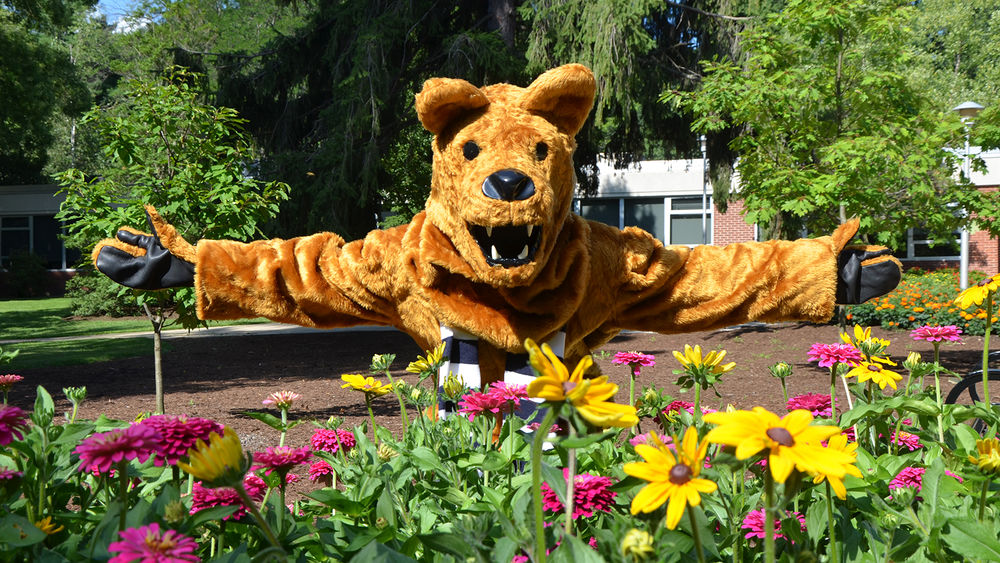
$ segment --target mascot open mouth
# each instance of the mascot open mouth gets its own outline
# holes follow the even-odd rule
[[[542,227],[531,225],[486,227],[478,225],[468,224],[469,231],[479,246],[487,262],[491,266],[513,267],[529,263],[533,260],[539,244]]]

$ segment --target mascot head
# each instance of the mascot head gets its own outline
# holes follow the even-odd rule
[[[505,84],[478,88],[461,79],[429,79],[416,97],[416,109],[423,126],[434,134],[432,189],[426,205],[427,220],[447,238],[455,253],[477,280],[498,287],[514,287],[528,284],[541,272],[557,247],[563,225],[569,214],[575,183],[572,155],[575,148],[575,137],[592,109],[595,90],[594,76],[588,68],[576,64],[559,67],[540,75],[527,89]]]

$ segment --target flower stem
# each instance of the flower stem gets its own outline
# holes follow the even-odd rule
[[[371,403],[371,399],[370,395],[366,392],[365,399],[366,405],[370,418],[372,429],[372,433],[376,446],[380,445],[379,444],[379,439],[377,433],[375,420]]]
[[[835,399],[836,391],[836,377],[837,365],[835,362],[830,368],[830,388],[831,410],[831,416],[834,421],[838,419]]]
[[[774,563],[775,559],[775,538],[774,519],[775,519],[773,502],[774,488],[774,483],[770,468],[767,468],[764,472],[764,507],[765,563]]]
[[[546,559],[546,550],[541,489],[541,458],[542,446],[551,427],[556,418],[561,403],[557,403],[550,406],[543,420],[535,430],[531,453],[532,489],[535,523],[535,529],[536,541],[534,563],[544,563]]]
[[[705,560],[698,527],[696,521],[694,507],[688,504],[687,509],[691,525],[692,537],[695,544],[698,561],[700,563],[705,563]]]
[[[831,485],[827,479],[826,484],[826,491],[827,509],[829,533],[830,553],[830,560],[832,563],[836,563],[840,561],[838,544],[835,533],[835,523],[833,511],[833,505]]]
[[[395,395],[399,403],[401,418],[403,429],[403,434],[406,434],[408,426],[408,415],[404,400],[403,399],[390,372],[386,368],[385,374],[389,381]]]
[[[693,421],[696,428],[701,427],[702,412],[700,403],[701,397],[701,384],[697,382],[694,388],[695,393],[694,398],[693,417]]]
[[[123,460],[118,462],[119,481],[120,485],[119,497],[121,502],[121,510],[119,520],[119,532],[124,531],[126,526],[126,519],[128,508],[128,501],[127,497],[128,493],[127,489],[128,483],[128,474],[127,469],[129,461]]]
[[[568,457],[568,471],[566,479],[565,525],[566,536],[573,535],[573,518],[575,495],[575,490],[576,452],[576,448],[569,448]],[[570,423],[568,434],[571,437],[575,437],[575,428]]]
[[[259,526],[273,547],[284,550],[268,524],[261,514],[258,508],[246,491],[242,482],[239,482],[234,489],[241,500],[243,504],[251,513],[257,521]]]
[[[637,366],[631,366],[629,394],[629,405],[634,407],[635,403],[635,384],[637,376],[636,370]],[[629,434],[630,436],[635,434],[635,426],[629,428]]]
[[[992,323],[993,321],[992,313],[993,303],[993,291],[988,291],[986,298],[986,319],[984,337],[984,347],[982,359],[982,372],[984,396],[984,403],[988,409],[991,405],[988,378],[989,371],[988,366],[989,349]]]
[[[940,374],[939,351],[940,342],[933,342],[934,352],[934,367],[933,365],[935,384],[936,402],[938,410],[937,422],[939,441],[943,444],[944,442],[943,429],[943,405],[940,386]]]
[[[984,519],[985,515],[985,509],[987,501],[989,489],[991,482],[990,478],[983,481],[983,486],[979,501],[978,519],[981,523]]]
[[[287,408],[280,408],[281,416],[281,421],[282,425],[281,432],[279,440],[279,447],[284,445],[285,440],[287,431]]]

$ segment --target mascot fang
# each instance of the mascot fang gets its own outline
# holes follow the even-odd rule
[[[575,185],[572,157],[575,140],[593,105],[596,81],[587,67],[571,64],[547,71],[526,88],[503,84],[479,88],[461,79],[429,79],[415,99],[419,120],[434,135],[432,187],[426,206],[409,224],[373,232],[351,243],[332,233],[248,243],[224,240],[201,240],[192,246],[150,207],[151,234],[125,228],[97,245],[92,256],[98,269],[121,284],[145,290],[194,285],[200,319],[264,317],[280,322],[327,328],[367,324],[391,326],[409,334],[423,350],[447,342],[442,378],[455,371],[472,388],[498,381],[525,383],[533,377],[527,365],[524,341],[546,342],[572,365],[624,329],[668,333],[708,330],[751,321],[829,321],[837,304],[859,303],[892,290],[901,278],[901,264],[882,247],[846,246],[857,230],[857,220],[844,224],[830,236],[813,239],[741,243],[724,246],[665,246],[647,232],[631,227],[622,230],[581,218],[570,211]]]

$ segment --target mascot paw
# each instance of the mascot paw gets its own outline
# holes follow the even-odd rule
[[[92,256],[97,269],[119,284],[136,289],[154,290],[178,287],[192,287],[194,283],[194,264],[175,255],[162,244],[156,224],[160,224],[160,231],[168,230],[171,246],[179,246],[179,253],[187,257],[193,257],[193,247],[181,239],[173,228],[163,223],[153,208],[146,208],[152,234],[144,233],[125,227],[118,231],[115,239],[105,239],[96,246]]]
[[[836,293],[836,303],[845,305],[859,304],[892,291],[898,285],[902,275],[902,264],[892,255],[889,249],[879,246],[846,246],[838,256],[838,279]]]

